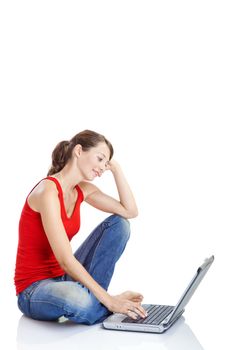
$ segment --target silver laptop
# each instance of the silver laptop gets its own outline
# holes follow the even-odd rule
[[[214,256],[209,257],[203,263],[197,270],[197,271],[178,302],[175,306],[164,305],[144,304],[142,305],[147,312],[148,316],[145,318],[140,318],[140,317],[136,320],[132,319],[126,315],[117,313],[113,314],[104,320],[103,325],[104,328],[114,330],[121,330],[143,332],[162,333],[171,327],[179,318],[183,313],[187,304],[210,267],[214,260]]]

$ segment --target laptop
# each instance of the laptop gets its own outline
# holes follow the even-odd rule
[[[142,305],[144,309],[146,309],[148,316],[144,318],[139,317],[135,320],[125,315],[126,314],[115,313],[110,316],[103,321],[103,327],[107,329],[116,330],[134,331],[141,332],[163,333],[173,325],[180,317],[184,312],[186,306],[199,285],[205,275],[210,267],[214,260],[214,256],[212,256],[206,259],[205,259],[201,266],[199,266],[194,276],[175,306],[164,305],[144,304]]]

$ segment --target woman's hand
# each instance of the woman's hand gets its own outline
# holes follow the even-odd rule
[[[120,211],[113,211],[113,213],[116,213],[126,218],[133,218],[137,216],[138,215],[138,211],[134,196],[126,179],[120,165],[119,164],[115,159],[111,159],[106,167],[106,170],[110,170],[112,172],[118,192],[119,197],[119,201],[118,204],[120,204]]]
[[[118,168],[119,170],[120,166],[118,162],[117,164],[117,161],[115,159],[111,159],[107,164],[106,166],[106,170],[109,170],[113,172],[113,174],[115,170],[116,172]]]
[[[140,294],[135,292],[129,291],[127,291],[119,295],[113,296],[111,296],[110,304],[108,307],[109,310],[115,313],[121,313],[126,315],[132,318],[132,319],[136,319],[139,317],[144,318],[148,315],[144,309],[141,305],[142,299],[143,301],[143,296]]]

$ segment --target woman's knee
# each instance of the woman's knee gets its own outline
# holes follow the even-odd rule
[[[107,219],[109,224],[109,227],[113,227],[111,228],[114,229],[115,232],[114,232],[118,239],[122,240],[127,242],[130,237],[130,223],[127,219],[115,214],[113,214]]]

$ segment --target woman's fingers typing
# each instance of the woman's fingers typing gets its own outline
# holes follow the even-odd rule
[[[114,312],[126,314],[128,316],[134,319],[136,319],[139,317],[144,318],[148,315],[147,314],[146,310],[142,307],[141,303],[142,297],[136,296],[136,298],[135,299],[135,294],[132,298],[132,294],[128,294],[128,292],[126,293],[122,293],[121,295],[115,296],[111,298],[112,302],[109,308],[109,310]],[[138,301],[132,301],[136,299]]]
[[[140,318],[144,318],[148,315],[147,314],[146,310],[142,307],[140,302],[135,302],[127,300],[121,301],[123,302],[122,304],[123,308],[122,313],[123,313],[130,317],[134,319]]]
[[[142,318],[145,318],[147,315],[147,313],[145,309],[138,303],[134,303],[129,309],[127,313],[128,316],[132,318],[137,319],[138,317],[138,316]]]

